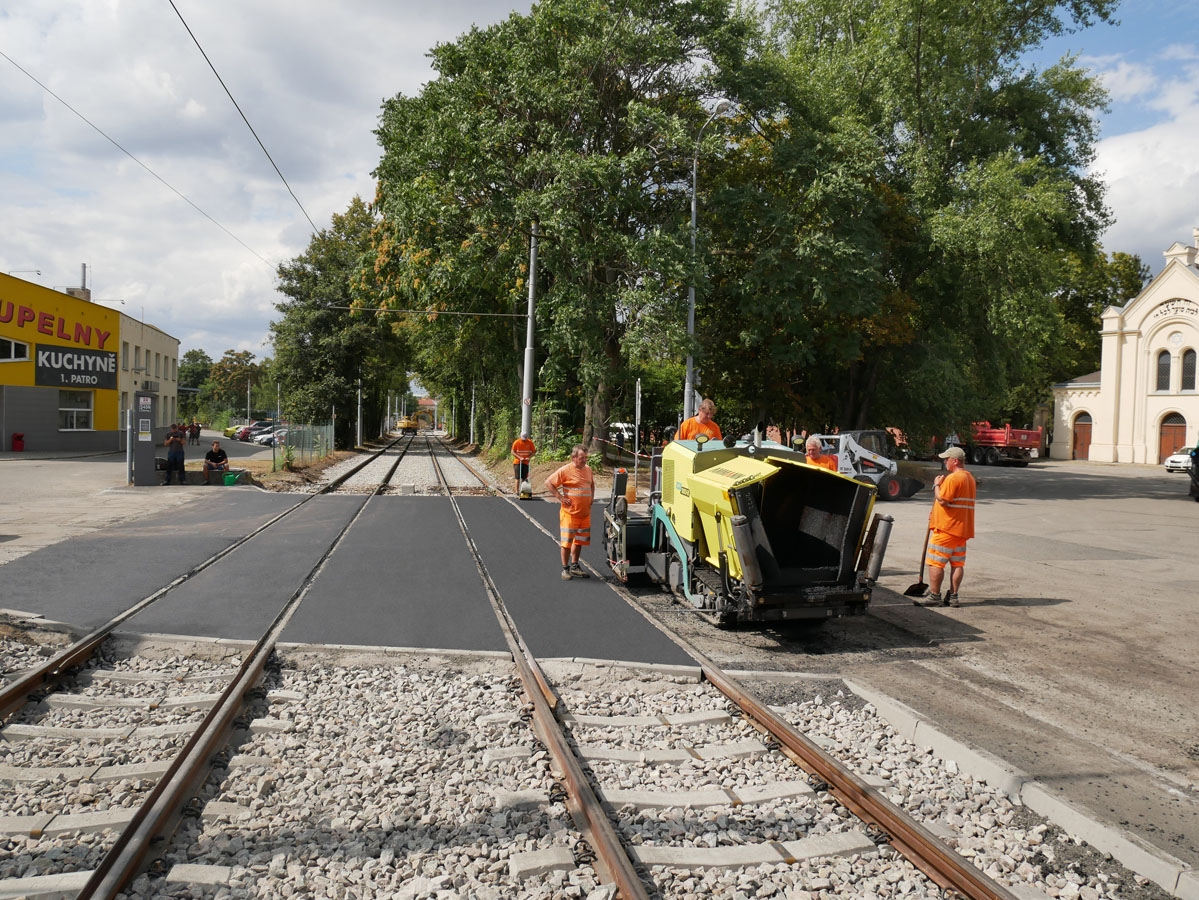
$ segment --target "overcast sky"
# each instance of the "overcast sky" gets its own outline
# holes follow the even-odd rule
[[[95,300],[125,300],[123,310],[179,337],[183,350],[200,347],[216,359],[228,348],[269,355],[268,327],[275,310],[275,266],[305,249],[312,229],[233,108],[167,0],[40,0],[0,9],[0,49],[251,248],[242,246],[113,146],[10,63],[0,57],[0,269],[49,287],[77,286],[84,261]],[[428,48],[529,5],[469,0],[422,3],[363,0],[335,4],[308,0],[174,0],[316,225],[322,227],[357,194],[372,200],[379,150],[373,134],[382,100],[398,93],[415,94],[429,77]],[[1189,243],[1199,211],[1199,29],[1187,0],[1133,0],[1124,4],[1121,27],[1091,30],[1057,40],[1034,59],[1040,64],[1072,51],[1102,75],[1112,94],[1112,110],[1104,116],[1097,166],[1109,185],[1108,200],[1117,220],[1103,240],[1107,249],[1139,253],[1156,274],[1165,248],[1178,239]]]

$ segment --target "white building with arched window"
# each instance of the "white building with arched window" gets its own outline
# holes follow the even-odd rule
[[[1127,306],[1106,308],[1102,316],[1102,358],[1100,371],[1054,386],[1055,407],[1053,439],[1050,450],[1052,458],[1157,464],[1182,447],[1193,447],[1199,438],[1199,391],[1197,387],[1197,359],[1199,338],[1199,247],[1176,243],[1165,252],[1166,266]],[[1194,241],[1199,246],[1199,229],[1194,230]]]

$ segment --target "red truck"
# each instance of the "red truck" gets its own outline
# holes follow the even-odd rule
[[[996,465],[1003,464],[1026,466],[1030,460],[1039,458],[1042,447],[1042,428],[1017,429],[1010,426],[992,427],[990,422],[973,422],[973,434],[962,445],[970,461],[977,465]]]

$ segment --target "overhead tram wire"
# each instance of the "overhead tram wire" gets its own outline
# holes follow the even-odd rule
[[[446,315],[489,317],[497,317],[526,318],[528,313],[507,313],[446,310],[414,309],[398,309],[389,307],[367,308],[342,305],[331,305],[320,308],[331,310],[345,310],[363,312],[390,312],[406,314],[429,315],[435,316]]]
[[[131,159],[162,184],[265,264],[274,268],[273,264],[209,214],[106,133],[3,51],[0,49],[0,55],[42,89],[103,137],[110,143]]]
[[[301,203],[246,116],[188,24],[184,18],[173,0],[168,1],[186,30],[227,95],[283,183],[287,190],[310,224],[314,235],[320,231]]]

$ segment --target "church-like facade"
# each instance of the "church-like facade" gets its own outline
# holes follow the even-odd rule
[[[1103,312],[1101,370],[1054,386],[1054,427],[1050,455],[1057,459],[1088,459],[1097,461],[1156,464],[1183,447],[1193,447],[1199,439],[1199,394],[1196,369],[1199,346],[1199,247],[1176,243],[1165,252],[1166,267],[1125,307],[1109,307]],[[1199,229],[1194,230],[1193,241],[1199,246]]]

